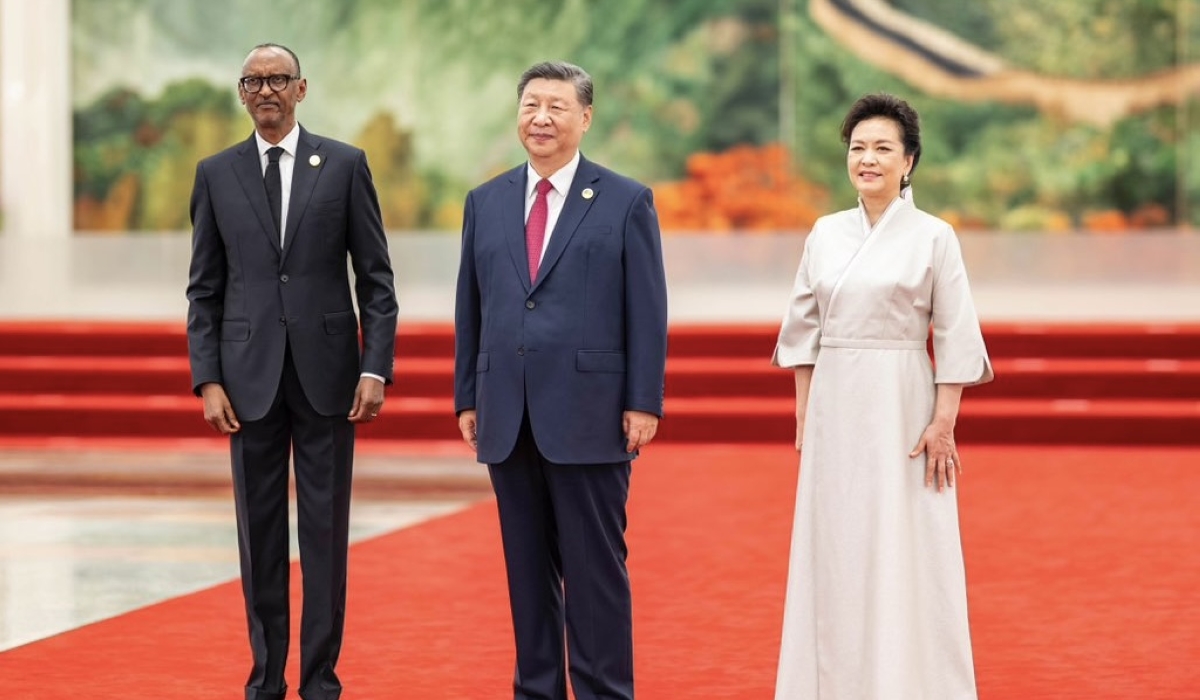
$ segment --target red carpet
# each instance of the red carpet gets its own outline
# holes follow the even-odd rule
[[[966,470],[960,496],[980,697],[990,700],[1175,700],[1200,696],[1197,588],[1200,584],[1200,511],[1193,504],[1200,487],[1200,451],[1180,449],[965,448]],[[772,697],[796,476],[795,455],[785,446],[657,446],[635,465],[630,527],[631,569],[634,579],[639,697],[645,700],[755,700]],[[486,501],[466,511],[352,547],[348,634],[341,669],[349,700],[504,698],[510,677],[512,652],[494,506]],[[239,697],[248,657],[238,588],[227,584],[0,654],[0,674],[9,697],[44,700],[79,697],[159,700]]]
[[[985,331],[998,380],[968,392],[959,423],[959,438],[979,443],[1026,444],[1200,445],[1200,326],[990,324]],[[211,435],[190,388],[184,329],[180,324],[0,322],[0,439],[51,438],[193,438]],[[789,373],[768,366],[777,328],[760,326],[678,326],[671,329],[666,391],[667,418],[660,432],[661,442],[787,442],[793,430],[792,381]],[[388,419],[362,429],[365,440],[458,440],[452,409],[453,335],[449,325],[402,325],[397,339],[396,384],[388,394]]]

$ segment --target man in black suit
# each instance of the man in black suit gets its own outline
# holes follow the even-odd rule
[[[341,647],[345,611],[349,511],[355,424],[374,421],[384,402],[384,386],[392,381],[397,311],[392,271],[377,198],[363,151],[308,132],[295,121],[295,107],[307,94],[298,59],[287,47],[266,43],[254,48],[244,62],[237,93],[255,123],[255,133],[246,141],[198,163],[191,205],[193,244],[188,290],[188,340],[194,392],[203,398],[205,420],[220,433],[230,435],[241,569],[253,662],[245,693],[246,700],[282,700],[286,693],[284,671],[289,640],[288,461],[294,457],[303,594],[299,695],[306,700],[336,700],[342,691],[335,669]],[[358,315],[352,298],[347,256],[352,263]]]

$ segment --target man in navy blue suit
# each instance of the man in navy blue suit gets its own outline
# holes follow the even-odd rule
[[[488,468],[498,503],[516,645],[515,700],[567,700],[567,672],[577,700],[634,698],[631,595],[626,563],[626,508],[632,460],[654,437],[662,412],[667,329],[667,298],[659,229],[649,188],[582,158],[578,147],[592,120],[592,80],[584,70],[565,62],[547,62],[531,66],[519,80],[518,134],[530,160],[477,188],[467,195],[456,302],[455,407],[462,436]]]

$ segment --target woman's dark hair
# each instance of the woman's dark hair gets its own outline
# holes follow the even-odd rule
[[[900,128],[901,136],[905,154],[913,157],[912,165],[909,174],[915,171],[921,154],[920,129],[919,118],[915,110],[905,101],[895,96],[884,93],[864,95],[852,105],[842,124],[841,134],[843,143],[849,144],[853,131],[860,122],[874,118],[885,118],[896,122]]]

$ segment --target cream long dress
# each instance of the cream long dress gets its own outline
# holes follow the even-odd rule
[[[862,207],[822,217],[808,236],[773,361],[777,366],[815,365],[806,414],[776,693],[776,700],[959,700],[976,698],[955,490],[940,493],[924,485],[924,455],[908,458],[934,414],[935,382],[970,385],[993,379],[955,232],[946,222],[918,210],[909,198],[897,198],[871,230]],[[932,321],[936,375],[926,350]]]

